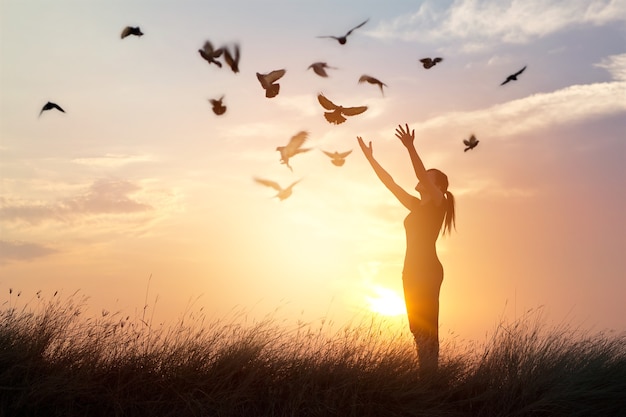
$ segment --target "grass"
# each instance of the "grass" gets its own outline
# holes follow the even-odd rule
[[[75,296],[65,300],[55,296],[48,301],[36,300],[36,307],[19,309],[7,302],[0,314],[0,416],[220,416],[340,416],[344,417],[393,416],[626,416],[626,335],[582,334],[565,326],[546,330],[539,315],[529,314],[515,323],[501,323],[488,342],[457,348],[443,344],[439,371],[429,377],[419,378],[415,349],[406,333],[390,337],[381,323],[374,321],[328,333],[323,323],[317,330],[310,323],[283,328],[270,318],[245,326],[234,321],[208,321],[201,315],[190,314],[173,327],[154,326],[143,317],[133,319],[104,311],[97,317],[83,317],[87,300]]]

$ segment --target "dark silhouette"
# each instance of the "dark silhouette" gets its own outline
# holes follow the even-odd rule
[[[326,69],[337,69],[337,68],[329,66],[326,62],[316,62],[312,64],[306,69],[310,69],[312,68],[315,73],[321,77],[328,77],[328,75],[326,71]]]
[[[211,42],[207,40],[204,44],[202,49],[199,49],[198,51],[201,57],[206,60],[209,64],[213,63],[214,64],[221,68],[223,64],[215,59],[220,57],[225,50],[222,48],[214,49],[214,48]]]
[[[302,180],[297,180],[287,187],[283,189],[278,183],[273,181],[255,177],[254,179],[257,183],[273,188],[279,192],[275,197],[279,198],[280,202],[292,195],[292,190],[295,185]]]
[[[287,70],[283,69],[272,71],[266,74],[256,73],[257,78],[266,92],[265,94],[267,98],[272,98],[279,94],[280,88],[280,84],[276,83],[277,80],[284,76]]]
[[[121,39],[123,39],[127,37],[128,36],[133,35],[139,37],[143,36],[144,35],[139,27],[134,27],[128,26],[123,29],[123,30],[121,34]]]
[[[419,59],[425,69],[429,69],[435,65],[443,60],[443,59],[444,58],[438,57],[432,59],[428,57],[426,58]]]
[[[64,109],[59,106],[58,104],[48,101],[42,108],[40,111],[39,116],[45,111],[56,109],[64,113],[65,113]]]
[[[367,75],[363,75],[359,78],[358,82],[361,83],[365,82],[379,86],[382,94],[384,96],[383,86],[387,86],[386,84],[375,78],[371,76]]]
[[[500,84],[500,85],[504,85],[511,81],[517,81],[517,77],[521,74],[523,73],[526,68],[526,66],[525,65],[522,69],[515,73],[508,76],[505,81]]]
[[[238,44],[235,44],[233,53],[226,47],[221,48],[224,52],[224,59],[226,63],[231,69],[234,73],[238,73],[239,71],[240,52],[240,48]]]
[[[322,94],[318,94],[318,101],[325,109],[330,111],[324,113],[324,116],[329,123],[340,124],[346,121],[346,118],[343,116],[352,116],[360,114],[367,110],[367,106],[349,107],[343,107],[335,104],[328,99]]]
[[[439,347],[438,329],[439,299],[440,288],[443,280],[443,268],[436,253],[436,242],[439,234],[449,233],[454,225],[455,217],[454,197],[448,190],[448,177],[436,168],[426,170],[414,146],[414,130],[410,132],[407,124],[405,129],[400,124],[396,130],[396,135],[407,149],[418,181],[415,190],[420,194],[419,198],[412,195],[399,186],[374,158],[372,144],[366,145],[361,137],[357,137],[360,147],[380,180],[410,212],[404,221],[406,233],[406,250],[402,275],[405,300],[410,328],[415,340],[420,368],[420,373],[424,375],[437,370]]]
[[[218,99],[209,99],[210,104],[211,102],[213,112],[217,115],[222,115],[226,112],[227,108],[223,103],[224,96],[222,96]]]
[[[345,158],[352,152],[352,150],[340,153],[336,151],[333,153],[326,151],[322,150],[322,152],[331,158],[331,163],[335,165],[336,166],[343,166],[345,162]]]
[[[478,145],[479,141],[480,140],[477,140],[474,134],[472,134],[469,139],[464,139],[463,142],[466,146],[466,148],[464,149],[464,153],[465,152],[474,148]]]
[[[354,30],[359,28],[361,27],[369,21],[369,19],[368,19],[363,22],[348,31],[345,35],[341,36],[318,36],[318,38],[331,38],[336,40],[342,45],[343,45],[347,42],[347,38]]]
[[[297,154],[307,152],[311,150],[311,148],[302,148],[302,146],[308,137],[308,132],[304,131],[297,132],[297,134],[290,138],[290,140],[286,146],[278,146],[275,150],[280,152],[281,157],[280,162],[286,165],[289,169],[293,171],[292,167],[289,164],[289,159]]]

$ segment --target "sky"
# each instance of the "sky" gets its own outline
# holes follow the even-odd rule
[[[412,193],[417,182],[405,150],[394,134],[397,125],[407,123],[416,133],[416,147],[427,168],[436,167],[447,173],[456,202],[456,231],[436,243],[445,274],[441,290],[440,333],[443,338],[482,339],[504,321],[517,320],[529,311],[541,311],[547,321],[598,331],[626,331],[623,309],[626,279],[626,0],[462,0],[448,1],[308,0],[156,1],[1,0],[0,19],[0,304],[31,303],[37,294],[85,295],[90,309],[140,314],[147,307],[158,322],[175,321],[196,308],[215,318],[236,316],[248,320],[274,315],[288,321],[330,320],[339,326],[375,315],[404,323],[401,276],[405,244],[403,220],[408,213],[376,177],[357,145],[357,135],[373,143],[374,155],[400,185]],[[241,45],[240,73],[206,63],[197,52],[208,39],[217,47]],[[336,126],[325,121],[317,93],[345,107],[366,105],[368,110]],[[299,131],[307,131],[310,151],[291,158],[292,172],[280,162],[277,150]],[[286,69],[278,96],[267,99],[255,74]],[[286,186],[299,179],[290,197],[280,202],[274,190],[253,181],[258,176]],[[315,75],[308,65],[320,60],[332,66],[326,79]],[[353,151],[339,168],[322,151]],[[353,31],[344,46],[324,35],[342,35],[366,19],[368,23]],[[208,100],[224,96],[225,115],[214,115]],[[365,73],[386,83],[384,89],[356,82]],[[120,38],[123,27],[139,26],[145,35]],[[426,70],[418,60],[425,57],[443,57],[442,62]],[[475,133],[479,146],[465,153],[463,141]],[[39,112],[48,100],[66,110]],[[526,66],[518,80],[502,85],[507,76]]]

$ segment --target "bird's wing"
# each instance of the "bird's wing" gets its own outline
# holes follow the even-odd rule
[[[322,94],[318,94],[318,100],[319,102],[325,109],[330,110],[336,110],[338,106],[333,103]]]
[[[62,112],[65,112],[60,106],[55,103],[51,103],[53,102],[50,103],[52,107],[57,109],[58,110]]]
[[[290,190],[298,183],[303,179],[300,179],[295,181],[287,187],[286,190]]]
[[[327,36],[317,36],[317,38],[331,38],[336,40],[340,39],[336,36],[329,35]]]
[[[524,67],[513,75],[517,76],[520,75],[526,68],[526,66],[525,65]]]
[[[351,107],[343,108],[342,113],[349,116],[357,115],[362,113],[366,111],[368,107],[366,106],[359,106],[355,107]]]
[[[443,61],[443,58],[439,57],[437,57],[433,59],[433,62],[436,63]]]
[[[372,77],[371,77],[367,75],[361,75],[358,81],[359,83],[368,82],[372,82]]]
[[[353,151],[351,150],[344,152],[338,154],[338,157],[341,158],[345,158]]]
[[[129,26],[128,26],[124,28],[121,34],[121,37],[122,39],[130,35],[132,31],[132,28]]]
[[[469,140],[465,139],[464,138],[463,143],[467,146],[471,146],[471,144]]]
[[[476,143],[477,141],[477,140],[474,134],[472,134],[469,139],[470,143]]]
[[[499,85],[502,85],[507,84],[510,80],[511,82],[511,78],[510,77],[506,77],[508,78]]]
[[[321,151],[326,155],[331,158],[335,158],[337,155],[336,151],[335,153],[332,153],[324,150]]]
[[[291,137],[286,147],[286,154],[294,154],[304,143],[308,137],[308,132],[304,131],[301,131]]]
[[[236,44],[234,47],[234,57],[227,48],[222,48],[224,53],[224,59],[231,69],[235,69],[236,68],[240,58],[240,50],[239,45]]]
[[[256,177],[254,177],[254,181],[258,183],[263,185],[268,186],[278,191],[282,191],[280,186],[277,182],[269,180]]]
[[[276,70],[272,71],[269,73],[264,75],[264,78],[266,82],[270,84],[273,83],[285,75],[286,71],[285,69],[279,69],[281,70]]]
[[[367,19],[361,23],[348,31],[345,36],[347,36],[351,34],[354,30],[359,28],[366,24],[369,20],[370,19]]]

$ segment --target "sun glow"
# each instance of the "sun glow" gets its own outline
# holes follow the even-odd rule
[[[372,288],[373,296],[366,296],[366,300],[368,304],[370,311],[386,316],[397,316],[406,314],[406,306],[403,297],[393,290],[379,286],[375,286]]]

